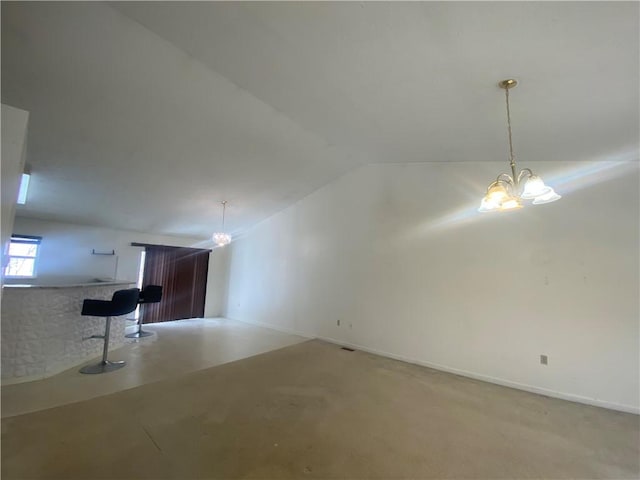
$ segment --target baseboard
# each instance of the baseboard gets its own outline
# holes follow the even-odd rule
[[[234,319],[229,317],[223,317],[232,320],[307,338],[313,338],[335,344],[348,347],[389,358],[465,377],[541,395],[622,412],[640,415],[640,407],[616,403],[543,388],[477,373],[430,362],[423,361],[364,346],[359,344],[347,342],[328,337],[307,334],[289,328],[276,326],[263,322]]]
[[[443,365],[419,360],[375,349],[370,348],[357,344],[342,341],[328,337],[317,336],[317,339],[367,352],[389,358],[434,369],[445,372],[490,383],[517,389],[541,395],[613,410],[640,415],[640,407],[635,407],[631,405],[620,404],[563,392],[556,391],[495,377],[450,367]]]

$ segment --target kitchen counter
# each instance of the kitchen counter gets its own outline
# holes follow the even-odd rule
[[[133,284],[133,282],[125,281],[116,281],[94,282],[79,283],[67,284],[4,284],[2,288],[34,288],[53,289],[77,287],[108,286],[122,286],[122,288],[128,288],[128,286]]]
[[[1,348],[2,372],[2,383],[6,384],[39,379],[54,375],[69,368],[80,365],[102,354],[103,339],[86,339],[92,335],[104,335],[105,318],[80,315],[83,300],[87,298],[109,300],[115,291],[133,287],[135,282],[123,281],[110,281],[62,285],[17,285],[5,284],[2,289]],[[109,350],[122,346],[125,341],[125,316],[112,318]]]

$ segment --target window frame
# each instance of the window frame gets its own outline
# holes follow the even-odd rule
[[[4,278],[11,279],[30,279],[37,278],[37,273],[38,261],[40,253],[40,249],[42,242],[42,237],[29,235],[11,234],[9,246],[6,256],[7,258],[6,264],[3,268],[2,273]],[[6,273],[12,258],[23,259],[33,259],[34,261],[33,271],[32,275],[13,275]],[[34,256],[20,255],[10,255],[10,250],[11,244],[21,244],[36,245],[36,252]]]

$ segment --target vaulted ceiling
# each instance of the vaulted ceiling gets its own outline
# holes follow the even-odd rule
[[[219,226],[222,200],[229,200],[228,225],[235,234],[278,211],[359,165],[382,162],[440,162],[506,160],[504,93],[496,86],[499,80],[514,76],[521,84],[511,93],[516,153],[524,161],[638,159],[639,128],[639,3],[631,2],[144,2],[2,2],[2,102],[30,112],[27,162],[33,173],[29,202],[18,209],[18,215],[158,233],[206,238]]]

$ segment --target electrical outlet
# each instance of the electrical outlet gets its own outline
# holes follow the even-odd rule
[[[340,326],[340,319],[338,319],[337,322],[337,326]]]
[[[549,364],[548,363],[548,356],[546,355],[540,355],[540,364],[545,365]]]

